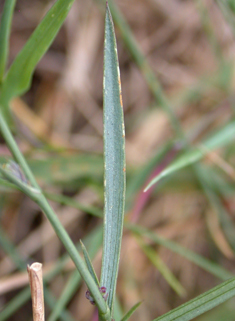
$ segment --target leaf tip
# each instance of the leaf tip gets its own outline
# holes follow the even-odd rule
[[[146,193],[148,191],[149,187],[149,185],[148,185],[144,188],[143,192]]]
[[[84,247],[85,248],[84,244],[80,238],[80,244],[83,250]]]

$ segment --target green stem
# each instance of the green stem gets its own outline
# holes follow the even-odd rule
[[[21,167],[27,177],[32,185],[36,190],[36,192],[28,185],[21,182],[7,171],[1,170],[2,174],[8,178],[17,186],[22,190],[32,199],[37,203],[48,219],[53,227],[57,235],[63,244],[78,270],[88,287],[96,303],[100,313],[101,317],[104,321],[110,320],[110,312],[95,282],[91,276],[86,266],[78,252],[74,244],[53,210],[47,201],[45,197],[41,192],[39,186],[36,181],[27,163],[19,149],[1,113],[0,114],[0,129],[5,140],[7,144],[15,159]]]
[[[109,311],[105,302],[95,282],[91,276],[86,266],[78,252],[74,244],[67,233],[44,196],[42,195],[36,202],[45,214],[50,222],[56,233],[64,245],[67,251],[74,263],[91,292],[97,304],[102,315],[105,315],[106,318],[103,320],[107,320],[109,317]]]
[[[1,46],[0,55],[0,85],[2,82],[2,80],[4,76],[6,65],[6,64],[8,53],[9,40],[12,17],[16,1],[17,0],[5,0],[4,8],[3,11],[1,19],[0,30],[0,42]]]
[[[9,129],[7,124],[1,112],[0,113],[0,129],[3,137],[14,158],[16,161],[21,167],[26,176],[33,187],[40,190],[39,186],[36,181],[33,175],[31,170],[26,162],[24,157],[18,147],[16,143],[10,130]]]

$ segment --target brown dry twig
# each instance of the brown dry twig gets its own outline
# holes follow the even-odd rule
[[[28,264],[27,269],[29,277],[29,281],[31,290],[32,301],[33,317],[33,321],[43,321],[45,320],[44,309],[44,299],[43,290],[42,269],[42,264],[40,263],[33,263],[30,267]]]

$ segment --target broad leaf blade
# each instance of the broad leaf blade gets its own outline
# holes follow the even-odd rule
[[[17,56],[10,67],[3,84],[0,99],[1,102],[5,111],[8,107],[8,104],[11,98],[25,93],[30,86],[33,72],[37,64],[48,49],[54,39],[65,19],[74,1],[75,0],[58,0],[47,13],[29,39],[26,44]]]
[[[219,131],[218,131],[211,137],[205,141],[201,147],[195,148],[190,150],[186,152],[177,159],[165,169],[158,175],[152,179],[152,180],[147,186],[144,191],[146,191],[152,186],[157,183],[161,179],[178,170],[194,163],[198,161],[211,150],[227,145],[234,140],[235,132],[235,122],[232,122],[226,126]]]
[[[104,102],[104,159],[105,165],[104,186],[105,190],[104,227],[103,252],[101,280],[100,285],[106,287],[108,294],[107,303],[112,313],[116,284],[119,261],[123,224],[124,208],[125,186],[125,149],[123,112],[121,95],[120,80],[116,42],[111,14],[107,4],[105,27],[104,69],[104,82],[103,86]]]
[[[215,307],[229,299],[235,296],[235,278],[233,278],[219,285],[190,301],[167,313],[162,316],[155,319],[152,321],[187,321],[191,320],[209,310]]]
[[[3,11],[1,19],[0,30],[0,80],[0,84],[2,83],[2,79],[3,79],[6,66],[7,59],[8,53],[9,40],[11,23],[16,0],[5,0],[4,8]]]

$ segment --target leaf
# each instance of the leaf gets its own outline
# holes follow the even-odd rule
[[[127,321],[136,310],[141,304],[143,302],[139,302],[133,306],[125,315],[120,321]]]
[[[144,191],[146,191],[152,186],[157,183],[161,179],[176,171],[194,163],[198,161],[209,152],[214,149],[227,145],[234,140],[235,130],[235,122],[232,122],[226,126],[219,131],[218,131],[212,136],[203,143],[203,146],[195,148],[185,152],[184,154],[180,156],[171,164],[158,175],[154,177],[151,181],[147,186]]]
[[[233,298],[225,303],[213,309],[212,311],[208,312],[197,318],[197,321],[206,321],[210,320],[217,321],[225,320],[228,321],[234,321],[234,316],[235,312],[234,305],[235,300]]]
[[[167,313],[153,320],[154,321],[188,321],[219,305],[229,299],[235,296],[235,277],[219,285],[190,301]]]
[[[8,54],[9,41],[11,22],[16,0],[5,0],[5,2],[1,19],[0,32],[0,49],[1,47],[0,54],[0,83],[1,85],[4,76],[6,65]]]
[[[88,253],[85,246],[81,240],[80,241],[83,253],[87,267],[91,275],[96,283],[98,287],[100,286],[99,281],[96,274],[91,261]]]
[[[70,301],[73,296],[76,292],[82,280],[81,275],[75,271],[74,271],[69,278],[61,294],[57,299],[56,303],[53,310],[50,315],[47,319],[47,321],[55,321],[60,318],[61,314],[61,313]],[[99,226],[87,236],[86,237],[85,241],[86,243],[92,258],[96,255],[102,244],[102,230],[101,226]]]
[[[226,207],[223,205],[220,199],[214,189],[215,188],[214,175],[213,177],[211,173],[209,168],[201,165],[197,165],[195,168],[197,175],[198,179],[204,190],[205,194],[210,202],[217,216],[225,236],[231,247],[234,253],[235,253],[235,238],[234,234],[235,230],[233,221],[230,217],[229,213],[227,213]]]
[[[105,37],[104,60],[104,81],[103,85],[104,105],[104,164],[105,168],[104,183],[105,192],[104,195],[105,200],[104,213],[104,227],[103,250],[101,280],[100,285],[106,287],[108,294],[107,302],[111,312],[112,313],[115,294],[117,274],[118,270],[123,225],[125,190],[125,138],[123,114],[120,80],[116,42],[111,14],[107,5],[105,24]]]
[[[39,61],[48,49],[57,34],[67,15],[74,1],[75,0],[58,0],[47,13],[29,39],[26,44],[16,57],[9,69],[3,84],[0,99],[4,109],[4,112],[8,112],[8,104],[12,97],[21,95],[27,91],[30,86],[33,73],[36,66]]]
[[[173,252],[180,255],[200,267],[217,277],[223,280],[226,280],[234,276],[232,273],[213,262],[193,252],[174,242],[160,237],[155,233],[147,229],[133,224],[127,223],[126,222],[125,227],[132,231],[135,234],[144,236],[148,238],[157,244],[161,245],[169,249]]]
[[[152,248],[144,243],[141,239],[137,239],[140,246],[143,251],[148,258],[152,263],[158,270],[162,275],[166,281],[178,295],[183,296],[187,293],[186,292],[184,288],[174,275],[161,258]]]

